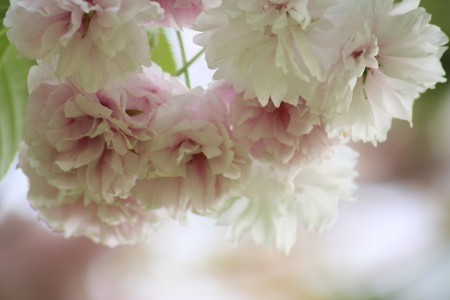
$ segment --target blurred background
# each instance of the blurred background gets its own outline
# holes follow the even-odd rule
[[[296,245],[289,256],[256,247],[250,240],[243,240],[237,248],[225,240],[225,230],[202,218],[191,215],[188,225],[168,224],[155,234],[148,245],[110,249],[94,244],[83,238],[65,240],[61,235],[50,232],[45,225],[36,220],[36,215],[26,202],[27,180],[19,170],[12,170],[0,184],[0,300],[223,300],[427,300],[450,300],[450,86],[447,82],[428,92],[415,103],[413,129],[405,122],[395,120],[386,142],[378,145],[358,144],[353,146],[360,152],[358,202],[340,203],[340,214],[334,227],[321,234],[300,231]],[[450,0],[424,0],[420,3],[432,16],[432,21],[450,35]],[[191,74],[201,74],[208,79],[212,75],[200,59],[192,68]],[[446,51],[442,60],[446,72],[450,75],[450,52]],[[202,77],[192,76],[193,86],[204,84]],[[191,44],[189,50],[192,57],[199,50]],[[191,32],[185,32],[186,41],[190,38]]]

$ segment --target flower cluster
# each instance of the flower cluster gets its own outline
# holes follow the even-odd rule
[[[196,29],[203,32],[196,37],[195,41],[206,48],[206,59],[209,67],[217,70],[213,78],[229,80],[236,91],[243,93],[245,99],[257,98],[263,107],[272,102],[277,108],[283,103],[295,105],[303,98],[312,112],[322,117],[329,135],[337,137],[348,133],[354,141],[376,142],[385,140],[393,118],[411,121],[413,101],[425,90],[434,87],[436,83],[445,81],[444,74],[440,61],[448,39],[438,27],[429,24],[430,16],[423,8],[417,7],[418,1],[405,0],[396,4],[391,0],[272,0],[268,1],[252,0],[224,0],[220,6],[204,12],[198,19]]]
[[[228,225],[231,238],[236,241],[249,232],[257,244],[289,252],[295,242],[298,226],[320,231],[330,226],[336,218],[338,201],[354,199],[357,153],[344,144],[350,140],[377,143],[385,140],[394,118],[411,122],[413,102],[426,90],[445,80],[440,60],[448,40],[438,27],[429,24],[430,16],[415,1],[373,0],[154,0],[13,0],[4,20],[8,37],[22,55],[39,62],[30,71],[28,82],[30,94],[25,121],[26,129],[19,164],[30,179],[29,201],[49,226],[70,236],[84,235],[97,242],[112,246],[141,241],[168,217],[183,221],[189,211]],[[186,27],[199,31],[193,41],[204,48],[208,66],[215,70],[214,81],[206,88],[189,89],[150,60],[148,27],[162,27],[180,30]]]

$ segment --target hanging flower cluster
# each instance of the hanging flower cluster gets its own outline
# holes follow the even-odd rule
[[[26,130],[19,163],[30,180],[29,201],[49,226],[70,236],[84,235],[97,242],[112,246],[137,242],[144,239],[168,217],[184,221],[187,212],[194,212],[228,226],[231,238],[236,241],[249,232],[257,244],[289,252],[295,242],[298,226],[319,231],[328,227],[335,221],[338,200],[353,200],[355,186],[357,153],[344,144],[349,140],[377,143],[385,140],[393,119],[411,120],[413,103],[424,91],[446,80],[440,61],[448,39],[437,26],[429,24],[430,16],[412,0],[396,3],[392,0],[155,0],[13,0],[4,20],[9,39],[23,56],[39,61],[29,74],[29,99],[26,116]],[[164,27],[180,30],[186,27],[199,31],[193,41],[204,47],[207,65],[216,71],[210,87],[189,89],[151,62],[147,31],[148,27]]]

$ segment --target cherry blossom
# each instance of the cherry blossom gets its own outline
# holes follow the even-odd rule
[[[206,60],[210,69],[217,69],[214,75],[214,79],[225,79],[231,82],[236,91],[244,93],[244,98],[249,99],[257,98],[264,107],[270,100],[277,107],[283,102],[296,105],[301,96],[306,97],[312,93],[317,80],[324,80],[325,74],[319,60],[320,52],[316,50],[321,46],[315,44],[316,37],[321,34],[317,29],[320,24],[328,21],[323,17],[326,9],[333,4],[333,1],[323,0],[294,0],[284,1],[278,0],[270,1],[248,0],[223,0],[220,6],[207,10],[201,14],[196,23],[195,29],[201,32],[193,41],[206,48]]]
[[[376,142],[385,140],[393,118],[409,121],[412,125],[412,110],[414,102],[425,89],[434,88],[437,83],[445,81],[444,72],[440,60],[448,40],[444,33],[436,26],[429,24],[430,16],[423,8],[416,7],[418,3],[409,1],[394,5],[392,0],[371,1],[366,0],[358,2],[351,13],[336,12],[333,18],[336,25],[325,37],[329,43],[328,47],[335,50],[334,63],[330,66],[327,82],[321,85],[314,96],[306,99],[313,110],[326,116],[330,134],[336,136],[348,131],[354,141]]]
[[[236,137],[247,149],[251,155],[255,158],[272,163],[280,167],[295,169],[317,159],[323,159],[330,155],[332,151],[331,149],[335,142],[328,137],[320,116],[311,113],[304,100],[299,101],[297,105],[283,103],[277,108],[271,103],[263,107],[257,99],[244,100],[241,95],[237,95],[232,102],[230,115],[233,127],[233,132]]]
[[[147,176],[149,160],[148,151],[152,134],[150,125],[157,107],[166,102],[173,94],[186,91],[184,87],[175,79],[170,78],[155,65],[143,73],[129,77],[121,89],[103,90],[91,94],[81,90],[69,82],[52,84],[44,81],[39,84],[34,82],[35,87],[31,92],[27,109],[25,141],[29,147],[28,152],[40,174],[45,175],[49,182],[56,185],[63,177],[60,173],[75,173],[77,184],[83,186],[90,197],[112,201],[117,197],[126,198],[137,179]],[[41,67],[35,67],[29,82],[37,81],[32,77],[39,77]]]
[[[275,248],[288,253],[295,242],[299,225],[306,229],[321,231],[331,226],[337,216],[337,205],[339,200],[353,200],[356,187],[355,180],[357,174],[354,168],[356,163],[357,153],[347,146],[339,146],[331,159],[312,163],[298,170],[296,174],[289,174],[268,164],[254,164],[247,181],[236,190],[229,194],[228,199],[218,213],[218,224],[230,226],[229,234],[231,239],[237,242],[246,233],[250,233],[256,243],[267,248]]]
[[[249,160],[245,151],[233,138],[228,118],[228,109],[224,101],[214,93],[205,91],[201,88],[196,88],[182,95],[172,97],[168,102],[158,108],[151,126],[155,136],[152,140],[151,153],[152,168],[157,176],[176,179],[189,196],[189,204],[183,206],[190,206],[195,211],[205,212],[210,211],[225,193],[233,186],[239,184],[244,177],[249,165]],[[179,198],[168,199],[167,205],[171,205],[173,201],[178,202]]]
[[[26,147],[23,147],[20,153],[20,166],[29,179],[30,187],[28,194],[28,198],[32,207],[38,211],[39,218],[46,222],[50,228],[59,232],[63,232],[66,237],[85,236],[93,241],[113,248],[118,245],[129,244],[145,241],[156,229],[165,218],[165,210],[144,210],[139,205],[137,200],[132,198],[116,198],[112,201],[104,201],[91,199],[83,190],[81,186],[74,186],[70,187],[51,184],[31,166]]]
[[[157,3],[145,0],[126,0],[118,1],[96,0],[89,1],[79,0],[26,0],[22,1],[13,0],[4,20],[5,26],[9,28],[7,35],[10,41],[15,44],[20,53],[29,59],[47,59],[56,58],[57,62],[56,73],[57,78],[69,78],[88,92],[95,92],[106,84],[117,82],[123,79],[129,74],[139,71],[142,65],[150,65],[150,51],[145,30],[140,24],[161,18],[162,10]]]

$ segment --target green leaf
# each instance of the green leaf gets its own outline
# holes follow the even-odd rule
[[[0,0],[0,27],[3,27],[3,20],[5,16],[6,12],[10,5],[9,0]]]
[[[151,60],[160,66],[166,72],[172,75],[175,75],[177,68],[172,48],[166,33],[163,29],[156,29],[149,33],[149,42],[152,47]]]
[[[20,58],[17,52],[7,39],[4,33],[0,35],[0,180],[6,174],[17,152],[19,144],[22,138],[25,108],[28,96],[27,85],[27,79],[29,68],[33,65],[33,61],[31,61]]]

